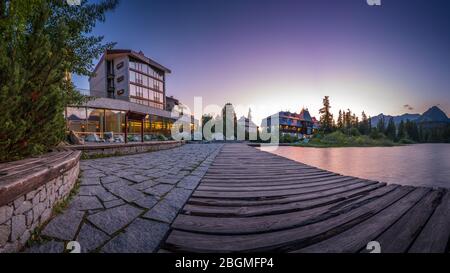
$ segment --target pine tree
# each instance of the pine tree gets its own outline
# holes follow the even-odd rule
[[[403,120],[402,119],[398,127],[397,140],[407,139],[408,137],[408,135],[406,129],[405,124]]]
[[[394,121],[395,120],[391,117],[389,120],[388,125],[386,129],[386,135],[389,139],[394,140],[396,139],[396,127]]]
[[[385,119],[383,115],[379,120],[377,124],[377,128],[380,133],[385,133],[386,126],[385,125]]]
[[[361,122],[359,127],[360,131],[362,134],[367,135],[369,132],[369,121],[367,117],[367,116],[363,110],[361,117]]]
[[[339,110],[339,113],[337,122],[337,126],[339,129],[343,129],[344,125],[343,116],[342,110]]]
[[[333,128],[333,117],[330,111],[331,106],[330,105],[329,96],[325,96],[323,100],[323,108],[320,109],[319,112],[321,115],[320,119],[321,127],[325,133],[331,132]]]
[[[93,67],[92,60],[99,56],[106,49],[113,44],[102,44],[102,37],[88,36],[97,21],[103,21],[105,12],[116,7],[117,1],[111,0],[93,4],[82,1],[81,5],[71,6],[64,1],[56,0],[0,0],[0,67],[0,161],[12,160],[46,152],[64,139],[65,133],[64,107],[69,104],[79,103],[82,99],[66,76],[68,72],[88,76]]]

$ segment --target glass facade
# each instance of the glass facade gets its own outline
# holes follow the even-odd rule
[[[150,66],[146,64],[135,61],[130,58],[129,66],[130,64],[130,83],[129,87],[130,93],[130,102],[141,104],[160,109],[164,109],[164,77],[162,72],[156,70]]]
[[[158,139],[158,136],[163,135],[170,139],[172,125],[174,121],[171,119],[153,115],[145,115],[139,114],[143,119],[136,119],[128,118],[128,124],[125,111],[119,111],[106,109],[83,107],[66,107],[66,122],[68,131],[72,131],[87,142],[125,142],[125,130],[127,131],[126,138],[128,142],[133,142],[150,141]]]

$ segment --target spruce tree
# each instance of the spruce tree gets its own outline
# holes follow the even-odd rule
[[[343,119],[343,115],[342,110],[339,110],[339,113],[337,122],[337,126],[339,129],[343,129],[344,125]]]
[[[394,121],[395,120],[391,117],[389,120],[388,125],[386,129],[386,135],[389,139],[394,140],[396,139],[396,127]]]
[[[400,125],[399,123],[397,138],[398,140],[407,139],[408,137],[408,135],[406,131],[405,124],[403,120],[401,120]]]
[[[105,12],[116,7],[117,1],[111,0],[90,4],[85,1],[81,1],[81,5],[72,6],[61,0],[0,0],[0,146],[0,161],[12,160],[46,152],[64,139],[65,133],[64,107],[69,104],[75,104],[81,102],[82,98],[67,77],[67,73],[74,73],[89,76],[93,66],[92,61],[113,44],[102,44],[102,37],[89,36],[96,22],[105,20]]]
[[[331,132],[333,128],[333,116],[330,111],[331,105],[330,106],[329,96],[325,96],[323,100],[323,108],[320,109],[319,112],[321,116],[320,117],[320,122],[322,130],[326,133]]]

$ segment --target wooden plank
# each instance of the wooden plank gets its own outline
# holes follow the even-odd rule
[[[340,204],[331,204],[311,209],[285,213],[243,218],[241,217],[224,217],[220,218],[214,217],[207,217],[187,215],[180,214],[176,219],[172,225],[173,228],[180,230],[205,233],[220,234],[246,234],[275,231],[284,229],[293,228],[321,221],[342,213],[350,207],[357,207],[363,204],[368,200],[381,197],[387,193],[385,189],[382,188],[377,190],[372,191],[368,195],[353,199],[349,202],[343,202]]]
[[[191,197],[188,201],[189,204],[203,205],[206,206],[210,205],[227,207],[232,206],[259,206],[264,205],[283,204],[302,201],[306,201],[333,195],[346,192],[354,189],[363,188],[369,185],[352,184],[347,186],[334,188],[316,192],[286,196],[282,196],[278,197],[262,199],[241,199],[243,200],[235,199],[204,198],[199,198]],[[375,181],[372,185],[378,184]]]
[[[31,170],[0,179],[0,206],[7,204],[19,196],[30,191],[35,189],[54,178],[60,176],[62,172],[64,172],[72,168],[78,164],[81,152],[77,151],[73,151],[72,153],[61,160],[59,160],[50,164],[46,164],[40,168],[31,169]]]
[[[428,222],[412,245],[408,252],[413,253],[444,253],[450,238],[450,192],[447,190]]]
[[[347,177],[341,177],[338,179],[334,179],[326,180],[321,182],[299,183],[295,183],[284,185],[279,185],[276,183],[269,185],[246,185],[248,186],[243,185],[239,187],[233,186],[227,185],[229,186],[211,186],[214,184],[210,184],[202,183],[196,190],[205,191],[242,192],[249,191],[262,191],[281,190],[288,189],[309,188],[327,185],[332,185],[337,183],[355,180],[357,178]]]
[[[231,178],[226,179],[214,178],[208,178],[206,177],[202,180],[206,183],[218,183],[237,184],[239,185],[245,183],[251,183],[272,182],[270,183],[279,182],[286,182],[301,181],[304,179],[318,179],[326,177],[342,177],[339,175],[335,175],[331,176],[328,174],[324,175],[300,175],[289,177],[267,176],[265,178],[255,179],[251,177],[247,177],[245,178],[241,177]]]
[[[413,187],[399,187],[393,191],[364,205],[350,209],[344,213],[317,223],[296,228],[269,233],[242,235],[214,235],[181,231],[174,229],[167,238],[166,243],[164,247],[170,250],[185,252],[229,252],[284,251],[301,248],[304,245],[309,245],[311,241],[320,240],[325,239],[343,231],[369,218],[398,200],[413,190]]]
[[[223,217],[230,217],[237,216],[242,217],[259,216],[280,213],[284,213],[315,208],[317,207],[340,202],[356,197],[366,195],[371,191],[379,188],[383,188],[387,192],[392,190],[399,186],[395,185],[390,185],[385,187],[385,184],[379,183],[344,192],[339,194],[335,194],[321,198],[310,200],[282,204],[278,204],[255,206],[238,206],[234,207],[214,206],[210,205],[206,206],[186,204],[183,209],[183,213],[189,215]]]
[[[292,195],[303,194],[336,188],[353,184],[365,185],[372,184],[378,182],[373,182],[356,179],[353,180],[335,183],[331,186],[327,185],[323,186],[318,186],[311,188],[303,189],[283,190],[263,191],[241,192],[226,192],[206,191],[202,191],[198,190],[194,192],[192,196],[197,197],[203,197],[210,198],[212,197],[230,199],[242,199],[267,198],[281,196],[287,196]]]
[[[16,161],[14,166],[10,166],[0,171],[2,174],[0,177],[0,181],[8,178],[15,175],[19,175],[23,172],[27,172],[41,168],[64,159],[65,158],[70,156],[75,151],[67,151],[59,153],[54,153],[44,156],[40,157],[37,161],[31,161],[24,164],[20,161]]]
[[[368,242],[375,240],[385,229],[394,223],[405,213],[420,201],[431,190],[426,188],[416,188],[415,190],[406,196],[367,220],[333,237],[294,252],[295,253],[301,252],[302,253],[354,253],[359,251],[366,246]]]
[[[403,253],[407,251],[409,247],[426,223],[438,204],[436,201],[440,201],[442,197],[442,191],[434,190],[426,196],[409,211],[398,221],[379,236],[376,240],[381,244],[382,252],[385,253]],[[361,252],[369,252],[365,247]]]
[[[231,183],[225,182],[221,183],[217,182],[210,183],[205,180],[202,180],[201,186],[225,187],[229,187],[231,186],[235,188],[253,186],[269,186],[292,185],[301,184],[318,183],[322,183],[320,182],[326,183],[330,181],[348,180],[354,178],[352,177],[336,175],[334,176],[330,176],[319,178],[314,178],[302,179],[302,177],[292,181],[279,181],[273,180],[267,181],[239,183]]]

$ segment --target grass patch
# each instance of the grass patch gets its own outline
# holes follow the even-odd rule
[[[396,143],[389,139],[388,139],[383,135],[377,136],[377,138],[372,138],[371,136],[363,135],[349,135],[345,134],[340,131],[338,131],[322,136],[317,136],[313,138],[307,143],[295,143],[291,146],[310,147],[322,148],[335,147],[385,147],[400,146],[408,143]]]
[[[99,159],[104,158],[114,157],[130,155],[131,154],[127,154],[116,151],[115,153],[109,154],[98,154],[90,155],[84,152],[83,151],[80,159],[83,160]]]

